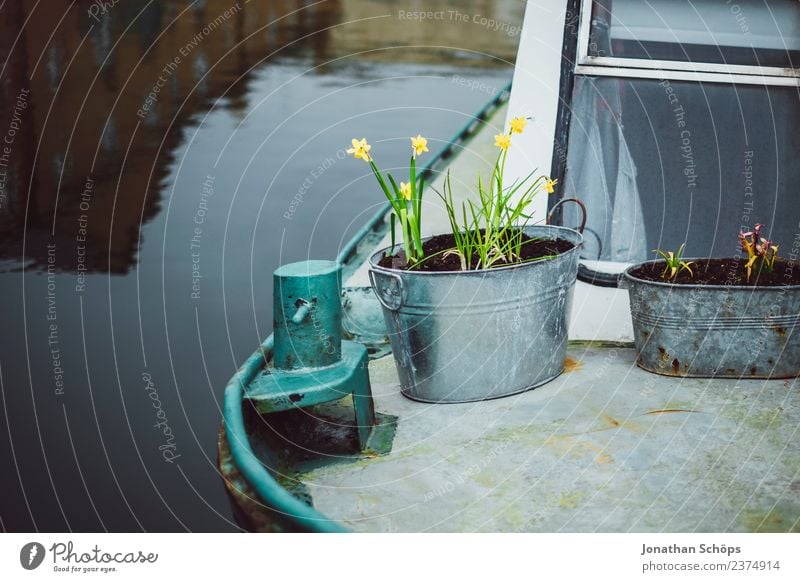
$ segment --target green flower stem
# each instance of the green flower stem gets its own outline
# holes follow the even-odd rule
[[[512,264],[532,261],[537,259],[521,260],[522,246],[528,242],[523,240],[523,229],[532,216],[529,208],[539,190],[547,184],[545,176],[541,176],[530,182],[533,172],[520,181],[516,181],[507,187],[503,184],[508,152],[506,148],[502,148],[495,161],[489,182],[486,186],[479,174],[478,179],[478,201],[468,200],[466,204],[462,203],[462,217],[457,216],[449,174],[445,181],[444,193],[438,193],[445,205],[457,253],[461,259],[462,269],[486,269],[499,264]],[[476,262],[473,266],[473,256]]]

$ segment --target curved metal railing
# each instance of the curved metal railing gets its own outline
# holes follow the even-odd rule
[[[255,377],[269,360],[273,347],[273,337],[271,334],[260,348],[251,355],[227,384],[224,396],[224,417],[226,436],[233,460],[238,470],[246,481],[255,491],[261,500],[275,515],[276,519],[290,523],[293,529],[309,532],[344,532],[348,531],[345,527],[321,514],[309,505],[295,497],[280,485],[252,450],[245,426],[242,408],[242,400],[244,389]]]

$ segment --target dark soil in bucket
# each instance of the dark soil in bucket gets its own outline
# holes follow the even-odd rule
[[[692,274],[684,270],[673,280],[665,281],[661,276],[666,266],[664,262],[653,263],[642,266],[632,271],[631,276],[648,281],[682,284],[707,285],[728,285],[772,287],[791,285],[800,285],[800,265],[779,260],[775,264],[773,271],[758,273],[754,268],[750,281],[747,280],[746,261],[742,259],[708,259],[695,261],[691,266]]]
[[[379,265],[386,268],[431,272],[461,271],[461,265],[460,258],[455,254],[447,254],[446,251],[457,248],[452,234],[436,235],[423,243],[423,250],[426,258],[410,269],[402,249],[394,255],[386,255],[379,261]],[[534,238],[523,234],[522,238],[523,242],[521,249],[519,261],[511,262],[498,261],[492,268],[506,267],[516,264],[555,257],[574,248],[574,244],[566,240],[560,239],[552,239]],[[479,257],[473,256],[472,265],[476,265]]]

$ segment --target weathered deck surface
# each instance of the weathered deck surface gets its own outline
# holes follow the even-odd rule
[[[568,372],[549,384],[521,395],[486,402],[458,405],[435,405],[416,403],[401,396],[391,356],[372,362],[371,372],[377,411],[400,417],[391,455],[320,467],[302,476],[317,509],[359,531],[800,531],[800,384],[796,381],[735,381],[667,378],[637,369],[632,348],[570,347]]]

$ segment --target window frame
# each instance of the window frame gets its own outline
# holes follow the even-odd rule
[[[589,55],[590,30],[594,0],[583,0],[581,3],[576,63],[574,69],[575,75],[679,80],[709,82],[779,86],[800,86],[800,69],[746,65],[642,59],[638,58],[595,56]]]

